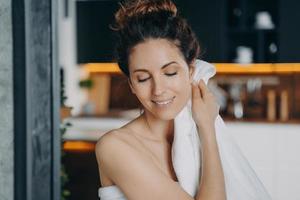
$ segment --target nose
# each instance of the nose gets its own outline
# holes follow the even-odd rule
[[[153,84],[152,91],[153,95],[158,96],[159,96],[165,92],[165,85],[162,79],[161,81],[159,78],[153,78],[152,81],[153,79]]]

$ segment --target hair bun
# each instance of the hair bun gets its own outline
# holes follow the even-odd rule
[[[174,18],[177,14],[177,9],[174,3],[170,0],[127,0],[124,4],[120,3],[120,7],[118,11],[116,12],[115,17],[115,25],[112,29],[119,30],[126,26],[127,20],[135,16],[144,15],[148,13],[157,12],[163,12],[161,11],[170,12]]]

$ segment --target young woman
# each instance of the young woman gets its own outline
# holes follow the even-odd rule
[[[198,42],[191,28],[183,18],[178,15],[176,6],[169,0],[134,0],[123,3],[115,15],[116,23],[114,29],[119,37],[117,48],[119,66],[128,79],[131,90],[139,100],[143,107],[143,114],[121,128],[106,133],[98,142],[96,146],[96,152],[102,188],[99,189],[100,200],[126,199],[133,200],[221,200],[226,198],[224,175],[216,138],[215,121],[219,111],[219,107],[214,96],[206,86],[203,80],[197,82],[193,81],[195,69],[195,62],[200,50]],[[198,186],[197,193],[193,196],[188,193],[181,187],[176,175],[172,161],[171,149],[174,136],[174,119],[186,105],[191,100],[191,115],[197,127],[198,136],[201,141],[201,149],[202,155],[201,166],[202,172],[201,181]]]

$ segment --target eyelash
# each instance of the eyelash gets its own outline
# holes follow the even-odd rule
[[[175,73],[171,73],[169,74],[167,73],[164,75],[171,76],[177,75],[177,72],[173,72]]]
[[[171,73],[169,74],[167,73],[164,75],[168,76],[172,76],[177,75],[177,72],[173,72],[175,73]],[[138,82],[144,82],[148,80],[149,79],[150,79],[150,77],[145,79],[138,80]]]

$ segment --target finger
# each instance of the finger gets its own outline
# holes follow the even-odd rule
[[[192,97],[193,101],[195,99],[201,99],[202,98],[201,95],[200,91],[198,87],[198,85],[194,80],[192,83]]]
[[[202,95],[203,98],[206,96],[209,91],[204,81],[203,80],[202,78],[199,82],[198,86]]]

